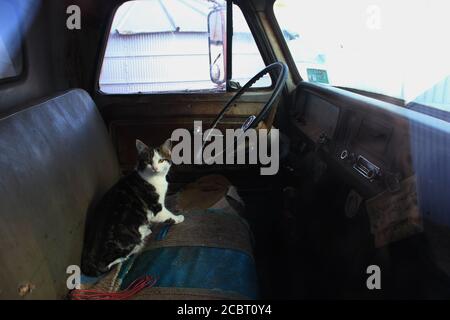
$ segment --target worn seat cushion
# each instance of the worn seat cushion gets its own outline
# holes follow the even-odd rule
[[[244,220],[237,215],[222,209],[216,210],[211,209],[185,213],[185,222],[179,225],[163,226],[155,231],[144,250],[124,267],[128,269],[121,282],[121,289],[125,289],[134,281],[144,275],[149,275],[158,279],[156,287],[162,289],[168,297],[172,292],[174,300],[177,296],[200,294],[204,296],[211,293],[211,299],[219,295],[224,299],[229,298],[254,299],[258,298],[257,280],[252,252],[250,235],[248,227]],[[157,299],[163,298],[157,296],[159,291],[148,289],[141,293],[138,298],[143,295]]]
[[[238,201],[233,193],[234,188],[222,183],[226,188],[221,199],[207,209],[201,209],[181,210],[185,217],[185,222],[175,225],[161,224],[152,226],[153,233],[147,238],[145,247],[140,253],[132,257],[93,286],[88,287],[102,291],[114,291],[125,290],[135,281],[146,275],[158,279],[154,287],[145,289],[133,297],[133,299],[256,299],[258,295],[256,270],[253,257],[252,238],[248,225],[231,203]],[[210,192],[216,194],[218,191],[215,177],[201,179],[203,194],[206,198]],[[173,195],[174,207],[183,206],[183,200],[186,194],[192,194],[192,188],[196,188],[200,184],[196,182],[189,186],[182,192]]]
[[[209,209],[189,212],[185,212],[185,221],[177,225],[171,225],[163,224],[156,227],[143,250],[130,258],[101,279],[84,278],[85,282],[83,288],[107,292],[114,292],[127,289],[133,282],[145,276],[150,276],[158,280],[152,288],[147,288],[135,295],[133,299],[258,299],[258,289],[256,271],[252,253],[250,233],[247,224],[242,218],[228,210],[220,209]]]

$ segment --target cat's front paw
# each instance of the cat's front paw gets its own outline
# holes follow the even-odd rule
[[[178,216],[174,216],[173,218],[175,222],[175,224],[178,224],[183,222],[185,218],[184,215],[176,215]]]

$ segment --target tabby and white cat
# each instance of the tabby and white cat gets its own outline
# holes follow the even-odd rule
[[[170,168],[171,146],[169,139],[160,148],[150,148],[140,140],[136,140],[136,146],[138,153],[138,163],[135,170],[123,178],[107,192],[96,207],[86,224],[86,233],[81,268],[83,273],[88,276],[98,276],[109,271],[111,267],[125,260],[133,254],[139,252],[143,245],[146,237],[151,234],[150,224],[171,221],[177,224],[184,221],[184,215],[175,215],[166,208],[164,203],[168,185],[166,176]]]

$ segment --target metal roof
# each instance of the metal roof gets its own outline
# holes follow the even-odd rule
[[[199,32],[204,33],[208,32],[207,19],[209,12],[213,9],[215,5],[212,1],[206,0],[137,0],[124,3],[117,11],[112,26],[111,33],[118,33],[121,35],[127,35],[151,33],[176,32]],[[240,10],[234,4],[233,27],[235,33],[250,33],[248,26]],[[223,0],[215,0],[215,2],[219,2]]]
[[[138,0],[124,3],[118,10],[113,23],[112,30],[117,32],[123,35],[145,33],[174,32],[207,32],[207,16],[214,6],[214,4],[205,0]]]

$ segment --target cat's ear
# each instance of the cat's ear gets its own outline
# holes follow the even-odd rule
[[[139,154],[143,152],[148,149],[148,146],[140,140],[138,138],[136,141],[136,148]]]
[[[170,157],[171,155],[172,145],[172,141],[169,139],[167,139],[161,147],[161,148],[163,152],[164,153]]]

